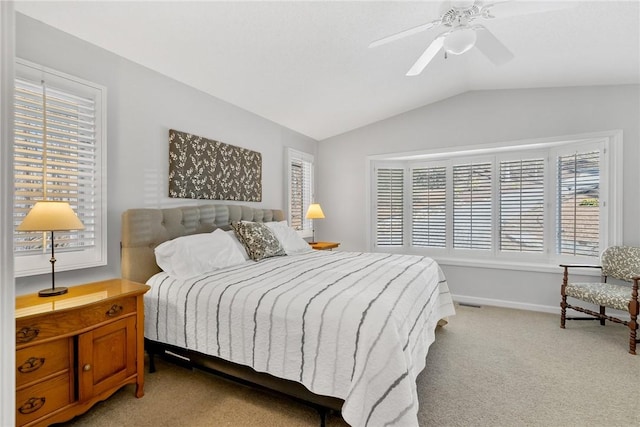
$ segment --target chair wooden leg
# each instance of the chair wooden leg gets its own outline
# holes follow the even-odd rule
[[[604,306],[600,306],[600,311],[599,311],[601,316],[607,315],[606,314],[605,308]],[[604,318],[600,318],[600,324],[601,326],[605,326],[605,320]]]
[[[629,343],[630,347],[629,353],[636,355],[636,349],[638,324],[637,321],[640,310],[640,303],[638,300],[638,279],[634,277],[634,286],[632,292],[632,299],[629,304],[628,308],[630,315],[630,321],[628,324],[630,331],[630,339]]]
[[[636,345],[638,341],[637,336],[638,325],[637,321],[640,307],[640,305],[637,300],[637,294],[634,299],[629,305],[630,317],[630,321],[628,324],[630,331],[630,336],[629,343],[630,347],[629,352],[634,355],[636,354]]]
[[[566,301],[567,297],[565,291],[568,281],[568,271],[566,267],[564,268],[563,279],[561,289],[561,296],[562,298],[560,306],[561,306],[561,312],[560,327],[565,330],[566,316],[566,311],[567,303]]]

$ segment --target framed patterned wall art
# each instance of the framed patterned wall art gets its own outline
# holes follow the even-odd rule
[[[178,198],[244,201],[261,201],[262,195],[262,158],[261,153],[210,139],[171,129],[169,133],[169,197]]]

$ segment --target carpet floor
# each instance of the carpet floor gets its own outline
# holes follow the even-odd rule
[[[559,329],[559,315],[490,307],[456,306],[457,312],[445,327],[439,328],[427,358],[427,365],[418,380],[420,426],[611,426],[640,426],[640,356],[628,355],[628,327],[608,323],[604,328],[595,321],[569,321],[565,330]],[[145,374],[145,396],[139,400],[134,397],[134,386],[126,386],[85,414],[60,426],[194,426],[319,426],[319,416],[315,410],[289,398],[237,384],[200,370],[191,370],[158,360],[156,374]],[[338,415],[331,415],[327,427],[343,427],[348,426]]]

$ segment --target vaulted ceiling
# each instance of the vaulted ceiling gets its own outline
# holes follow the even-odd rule
[[[514,55],[514,60],[496,67],[477,48],[459,56],[438,54],[420,75],[407,78],[406,72],[443,28],[438,27],[374,48],[367,48],[372,41],[438,18],[443,8],[443,1],[309,1],[109,2],[41,2],[17,1],[16,10],[64,31],[298,132],[320,140],[471,90],[506,88],[526,88],[640,83],[640,10],[638,1],[568,1],[561,7],[549,7],[548,2],[498,1],[492,11],[496,18],[480,20]],[[525,10],[546,12],[518,13]]]

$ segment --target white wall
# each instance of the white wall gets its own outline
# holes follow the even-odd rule
[[[65,286],[119,275],[120,214],[128,208],[166,206],[191,202],[166,198],[168,161],[168,128],[181,130],[262,152],[263,158],[263,201],[254,206],[284,208],[284,146],[317,153],[317,198],[328,217],[316,223],[316,235],[319,240],[341,241],[343,250],[366,250],[365,158],[370,155],[536,138],[618,129],[624,131],[624,231],[626,244],[640,245],[640,226],[637,220],[640,210],[638,162],[640,158],[639,117],[640,88],[635,86],[592,87],[485,91],[469,92],[318,143],[310,139],[29,18],[17,13],[16,28],[16,52],[19,57],[104,85],[108,88],[108,215],[109,238],[107,266],[57,274],[57,284]],[[549,309],[558,305],[559,274],[459,267],[443,265],[454,293],[471,301],[502,300],[527,308]],[[21,294],[48,286],[49,277],[44,275],[17,279],[16,293]]]
[[[512,141],[619,129],[623,130],[624,148],[623,226],[625,244],[640,245],[640,175],[639,171],[640,157],[640,86],[636,85],[617,86],[478,91],[466,93],[320,142],[318,148],[317,200],[322,204],[326,219],[317,223],[316,232],[318,239],[340,241],[342,250],[367,250],[367,216],[365,158],[370,155]],[[452,291],[460,300],[552,311],[559,307],[560,268],[558,274],[443,265]]]
[[[261,152],[263,160],[263,198],[261,203],[238,203],[258,207],[285,209],[284,147],[288,146],[315,154],[316,141],[162,75],[23,15],[16,14],[16,56],[106,86],[108,94],[107,130],[108,176],[108,266],[69,272],[56,272],[56,283],[65,286],[120,276],[119,250],[121,213],[128,208],[186,205],[196,203],[189,200],[168,198],[168,134],[170,128],[195,134]],[[48,275],[16,279],[16,292],[20,294],[32,292],[49,285],[50,279]]]

